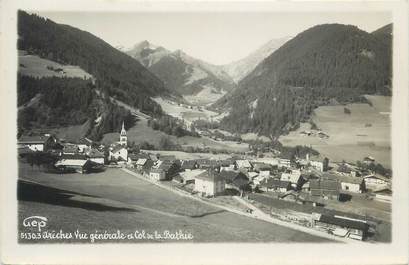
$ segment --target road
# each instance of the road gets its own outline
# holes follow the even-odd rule
[[[104,172],[92,174],[50,174],[42,172],[25,164],[20,163],[19,200],[19,207],[20,231],[24,230],[20,222],[28,216],[35,215],[46,216],[49,220],[48,229],[74,231],[79,228],[84,231],[105,230],[114,231],[118,229],[125,231],[144,230],[149,231],[180,230],[192,233],[194,242],[324,242],[329,240],[263,221],[235,214],[176,194],[134,177],[118,169],[108,169]]]

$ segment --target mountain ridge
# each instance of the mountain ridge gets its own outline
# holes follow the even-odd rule
[[[354,26],[338,24],[323,24],[305,30],[287,42],[264,60],[248,75],[240,81],[236,90],[218,101],[214,106],[220,109],[230,109],[230,114],[222,120],[221,124],[227,131],[254,132],[269,136],[284,133],[301,122],[307,120],[315,107],[328,104],[333,101],[344,102],[360,101],[363,94],[391,94],[391,63],[390,42],[385,42],[367,32],[361,30]],[[253,107],[251,103],[257,100],[257,106]]]

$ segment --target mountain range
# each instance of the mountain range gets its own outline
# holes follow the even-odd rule
[[[181,50],[171,51],[163,47],[154,45],[146,40],[137,44],[132,48],[125,52],[138,61],[164,82],[165,86],[173,92],[182,96],[188,101],[193,104],[202,105],[212,103],[234,89],[236,85],[230,76],[219,66],[213,65],[188,55]]]
[[[364,101],[363,94],[391,95],[391,71],[392,25],[388,25],[369,34],[352,25],[328,24],[315,26],[300,33],[296,37],[273,40],[243,59],[227,65],[213,65],[188,55],[180,50],[173,51],[144,41],[127,50],[113,47],[101,39],[87,32],[19,10],[18,31],[18,49],[30,55],[38,56],[54,65],[68,65],[75,66],[92,78],[44,77],[40,79],[19,75],[18,91],[19,117],[19,127],[26,128],[42,124],[49,126],[62,126],[89,123],[88,134],[100,139],[102,134],[119,129],[119,120],[131,120],[129,112],[114,104],[111,98],[122,101],[154,117],[165,115],[160,106],[151,98],[160,97],[184,98],[190,104],[205,105],[212,104],[211,108],[227,114],[220,123],[223,129],[237,133],[253,132],[268,136],[276,136],[294,128],[302,121],[307,121],[316,107],[329,104]],[[48,74],[59,70],[47,66]],[[61,98],[67,99],[63,104],[57,104]]]
[[[256,50],[251,53],[247,56],[239,60],[230,63],[222,66],[225,72],[229,74],[233,80],[237,83],[252,71],[253,71],[256,66],[263,60],[270,55],[276,50],[289,40],[292,38],[290,37],[282,37],[284,38],[273,39],[269,41]]]

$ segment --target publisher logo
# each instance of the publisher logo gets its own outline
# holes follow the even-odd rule
[[[23,221],[23,225],[24,227],[28,227],[37,228],[39,233],[40,231],[41,233],[41,229],[45,227],[46,227],[48,219],[46,217],[40,216],[32,216],[25,218]]]

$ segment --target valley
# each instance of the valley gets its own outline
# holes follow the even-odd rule
[[[178,47],[172,49],[144,40],[128,48],[114,48],[111,44],[92,33],[19,10],[18,37],[17,109],[18,113],[19,217],[51,211],[55,227],[73,228],[59,222],[61,213],[68,211],[72,222],[80,221],[85,230],[91,230],[88,219],[104,228],[116,220],[121,228],[132,231],[135,221],[142,229],[185,228],[196,232],[197,242],[227,241],[252,242],[312,241],[333,240],[345,242],[356,240],[375,242],[390,242],[392,201],[391,116],[392,89],[391,60],[392,27],[388,25],[370,33],[353,25],[325,24],[315,25],[290,37],[273,38],[243,58],[217,65],[192,56]],[[131,41],[147,38],[138,32]],[[114,212],[112,221],[103,209]],[[228,223],[234,226],[219,234]]]

